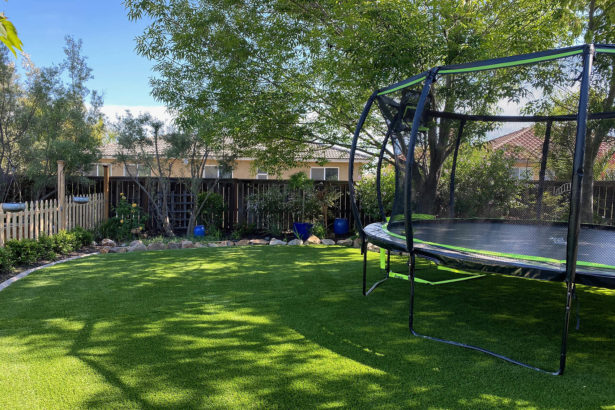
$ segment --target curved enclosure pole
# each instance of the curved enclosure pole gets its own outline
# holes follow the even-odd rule
[[[411,199],[412,175],[412,171],[414,163],[414,150],[421,119],[429,93],[437,72],[439,68],[431,69],[427,76],[419,99],[416,108],[413,119],[406,160],[404,187],[406,198],[404,198],[404,211],[406,244],[408,252],[413,252],[413,243]]]
[[[449,191],[449,216],[451,219],[455,217],[455,213],[454,209],[455,203],[455,177],[458,154],[459,149],[461,140],[463,135],[463,132],[466,121],[465,119],[462,119],[459,126],[455,147],[451,172]]]
[[[384,208],[382,197],[381,188],[381,169],[387,144],[393,129],[393,123],[387,133],[383,142],[381,150],[379,154],[377,166],[376,171],[376,190],[377,200],[380,212],[381,217],[383,222],[386,221],[386,214]]]
[[[368,100],[364,108],[355,130],[352,142],[349,160],[349,173],[348,177],[349,185],[349,191],[352,210],[356,226],[361,236],[363,239],[365,235],[362,224],[360,220],[360,214],[356,202],[356,198],[353,179],[354,167],[354,160],[359,136],[362,128],[373,103],[378,93],[374,92]]]
[[[584,171],[583,167],[585,151],[586,126],[588,114],[588,106],[590,82],[594,52],[594,45],[586,45],[583,53],[584,61],[577,116],[577,126],[570,201],[570,209],[567,238],[566,261],[566,278],[567,290],[566,305],[561,350],[559,374],[563,374],[565,368],[570,312],[575,280],[580,226],[580,214],[582,183]]]

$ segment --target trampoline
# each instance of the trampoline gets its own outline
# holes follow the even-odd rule
[[[349,161],[349,187],[355,224],[362,240],[363,266],[363,294],[367,296],[390,277],[406,279],[410,282],[409,326],[413,335],[475,350],[538,371],[561,376],[565,369],[571,305],[578,284],[615,289],[615,193],[597,201],[592,195],[598,165],[615,169],[615,160],[604,155],[613,155],[615,144],[615,109],[613,102],[601,97],[615,68],[615,45],[590,44],[470,63],[436,67],[405,80],[373,92],[364,108],[355,130]],[[565,282],[566,290],[563,306],[563,326],[558,370],[548,371],[476,346],[420,334],[414,330],[414,300],[420,289],[415,282],[435,284],[415,277],[416,256],[470,273],[447,283],[477,278],[483,273],[506,274],[534,279]],[[368,127],[373,150],[374,134],[381,133],[375,179],[380,221],[363,225],[353,179],[355,154],[360,145],[359,137]],[[367,242],[381,247],[381,267],[385,277],[367,288]],[[393,273],[390,269],[391,251],[407,252],[408,256],[408,274]],[[391,205],[383,203],[383,169],[394,173],[394,198]],[[563,110],[552,101],[574,101],[573,109]],[[371,112],[374,104],[380,115]],[[593,177],[584,175],[586,167]]]

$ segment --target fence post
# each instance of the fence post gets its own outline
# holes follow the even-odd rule
[[[59,213],[58,230],[62,230],[66,229],[66,211],[65,182],[64,165],[64,161],[58,160],[57,163],[57,185],[58,201]]]
[[[107,220],[109,218],[110,204],[110,175],[109,164],[103,164],[104,175],[103,180],[103,189],[104,201],[103,220]]]

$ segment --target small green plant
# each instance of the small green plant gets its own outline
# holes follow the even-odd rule
[[[201,207],[202,205],[201,211],[198,217],[199,222],[205,226],[208,233],[213,230],[221,230],[223,222],[223,215],[226,209],[226,205],[223,196],[217,193],[211,192],[203,192],[198,195],[197,206]]]
[[[0,273],[7,274],[12,272],[13,268],[13,261],[10,253],[8,249],[4,248],[0,248]]]
[[[13,264],[18,265],[30,265],[36,263],[40,258],[40,245],[36,240],[30,239],[23,239],[21,240],[10,240],[6,242],[5,247],[8,251]]]
[[[52,260],[56,259],[57,255],[54,250],[54,241],[52,237],[43,233],[39,236],[38,241],[40,248],[40,258],[46,260]]]
[[[287,196],[283,189],[277,186],[270,186],[267,191],[253,194],[248,197],[248,209],[253,212],[263,222],[263,228],[269,233],[273,235],[279,235],[282,229],[284,212],[286,211]]]
[[[53,251],[58,254],[67,254],[79,248],[78,242],[75,234],[73,233],[62,230],[51,237],[54,243]]]
[[[312,234],[318,237],[319,238],[325,238],[327,234],[326,230],[323,224],[319,222],[319,223],[314,224],[312,230]]]
[[[71,233],[75,235],[76,242],[79,246],[80,247],[84,247],[89,246],[94,239],[94,234],[91,232],[81,227],[75,227],[75,228],[71,230]]]
[[[145,229],[145,224],[150,217],[135,203],[129,203],[123,193],[121,193],[119,202],[115,210],[115,215],[102,223],[96,228],[95,238],[99,240],[105,238],[109,238],[118,241],[126,241],[135,237]]]

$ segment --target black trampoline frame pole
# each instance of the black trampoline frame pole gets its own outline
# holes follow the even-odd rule
[[[414,114],[407,154],[406,157],[406,164],[404,185],[404,189],[406,197],[404,200],[404,212],[406,240],[406,244],[409,255],[408,265],[409,273],[408,277],[410,282],[409,317],[409,328],[412,333],[415,334],[413,326],[414,312],[415,276],[415,266],[416,258],[413,245],[412,216],[411,203],[412,171],[414,163],[414,151],[419,128],[426,101],[429,95],[432,84],[435,80],[438,68],[431,69],[427,76],[419,99],[417,103],[416,110]]]
[[[365,235],[362,224],[360,220],[360,214],[356,203],[356,199],[353,176],[354,170],[354,160],[359,136],[372,105],[377,96],[377,91],[375,91],[369,98],[365,105],[354,132],[349,158],[348,182],[349,186],[349,193],[352,211],[356,228],[357,228],[364,241],[365,239]]]
[[[561,346],[560,365],[557,374],[560,375],[564,373],[566,363],[567,345],[571,304],[575,286],[576,267],[578,251],[578,243],[581,223],[580,218],[580,210],[582,194],[582,184],[584,171],[583,166],[585,154],[585,143],[587,123],[590,81],[595,50],[593,43],[585,46],[583,54],[583,68],[577,117],[577,125],[570,200],[570,210],[567,237],[566,260],[566,303]]]

